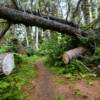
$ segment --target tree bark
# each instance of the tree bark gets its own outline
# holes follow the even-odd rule
[[[83,32],[83,31],[76,28],[72,27],[68,25],[63,24],[56,21],[46,19],[41,17],[26,13],[27,12],[24,12],[13,9],[5,7],[0,7],[0,18],[2,18],[14,23],[20,24],[24,24],[30,26],[36,26],[40,27],[44,29],[48,29],[59,32],[70,35],[78,37],[79,35],[82,36],[80,35],[85,35],[88,33]]]
[[[42,17],[46,19],[54,20],[55,21],[65,24],[71,25],[73,27],[79,28],[79,26],[71,21],[69,21],[62,19],[52,16],[49,16],[45,14],[40,13],[42,12],[38,12],[31,10],[24,10],[21,8],[19,8],[17,3],[16,0],[11,0],[12,4],[13,5],[8,6],[10,5],[6,5],[6,7],[7,7],[19,10],[23,12],[27,12],[27,13],[31,14]]]
[[[3,72],[3,74],[8,75],[10,74],[15,66],[14,61],[14,55],[11,53],[7,53],[5,54],[0,54],[0,72]]]
[[[71,60],[74,58],[77,58],[85,52],[87,50],[83,47],[78,47],[76,48],[75,48],[71,50],[67,51],[63,54],[63,58],[64,64],[68,64],[70,61]]]
[[[67,24],[73,27],[78,28],[79,28],[79,26],[71,21],[68,21],[64,19],[59,18],[54,16],[50,16],[43,14],[42,14],[39,12],[26,10],[25,12],[30,13],[28,14],[32,14],[36,16],[42,17],[46,19],[50,19],[51,20],[56,21],[63,24]],[[23,12],[25,10],[17,9]]]

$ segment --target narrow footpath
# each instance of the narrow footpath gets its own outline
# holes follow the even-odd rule
[[[44,62],[40,60],[41,61],[38,61],[35,65],[37,72],[37,76],[35,80],[34,79],[29,82],[29,83],[24,86],[23,90],[27,95],[26,100],[100,100],[100,80],[89,80],[91,81],[83,79],[77,80],[71,80],[65,77],[55,75],[49,72],[46,68]]]

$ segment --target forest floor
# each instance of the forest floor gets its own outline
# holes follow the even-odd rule
[[[64,77],[55,75],[49,72],[42,61],[38,61],[35,65],[37,70],[37,77],[36,79],[31,81],[26,85],[23,87],[23,91],[27,94],[27,100],[100,100],[100,80],[89,80],[91,81],[83,79],[79,80],[71,80]]]

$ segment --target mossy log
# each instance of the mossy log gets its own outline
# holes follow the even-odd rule
[[[12,74],[11,73],[15,66],[14,61],[14,54],[12,53],[7,53],[3,54],[0,54],[0,73],[2,73],[6,75]]]
[[[64,64],[68,64],[70,61],[71,60],[74,58],[77,58],[81,55],[86,51],[86,48],[82,47],[78,47],[73,49],[72,49],[68,51],[64,52],[63,57]]]

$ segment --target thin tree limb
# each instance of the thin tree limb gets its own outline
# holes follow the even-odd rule
[[[76,8],[73,14],[72,18],[73,20],[76,16],[79,9],[80,5],[82,1],[83,0],[79,0],[77,4]]]
[[[12,25],[9,23],[7,23],[5,27],[6,28],[2,30],[0,34],[0,39],[3,37],[10,27]]]
[[[19,8],[17,4],[17,0],[12,0],[12,2],[16,9],[20,9]]]
[[[68,0],[67,5],[68,3],[68,8],[67,13],[66,20],[68,20],[68,18],[70,11],[70,5],[69,0]]]

